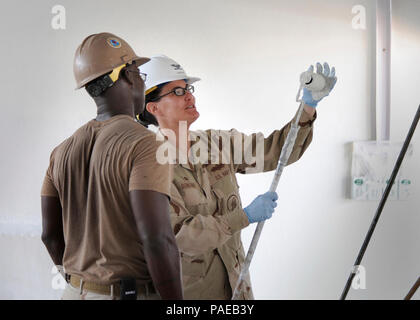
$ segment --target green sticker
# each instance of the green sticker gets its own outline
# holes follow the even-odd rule
[[[356,179],[354,182],[355,184],[360,186],[361,185],[363,184],[363,179]]]
[[[407,179],[405,179],[400,182],[404,185],[410,185],[411,183],[411,181]]]

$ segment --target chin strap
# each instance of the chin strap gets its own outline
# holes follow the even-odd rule
[[[103,93],[105,90],[112,86],[118,80],[120,73],[121,69],[127,65],[123,64],[113,69],[111,73],[107,74],[96,79],[87,84],[85,88],[91,97],[96,97]]]

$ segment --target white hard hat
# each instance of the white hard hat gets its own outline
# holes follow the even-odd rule
[[[145,83],[145,90],[147,95],[149,90],[160,84],[173,81],[180,80],[185,80],[189,84],[191,84],[201,79],[200,78],[194,77],[189,77],[181,66],[175,61],[164,55],[158,55],[150,58],[150,61],[141,65],[139,68],[141,72],[147,74],[147,77]]]

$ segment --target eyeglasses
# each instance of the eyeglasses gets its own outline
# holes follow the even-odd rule
[[[137,71],[133,70],[127,69],[128,72],[131,72],[139,74],[139,75],[143,81],[146,81],[147,77],[147,74],[140,72],[140,71],[138,68]]]
[[[177,96],[182,96],[186,94],[186,92],[193,93],[194,93],[194,86],[187,84],[185,88],[180,87],[176,87],[170,91],[169,92],[157,97],[150,101],[155,101],[163,97],[172,93],[173,93]]]

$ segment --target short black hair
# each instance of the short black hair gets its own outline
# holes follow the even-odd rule
[[[111,79],[109,75],[116,69],[114,67],[114,69],[110,71],[105,74],[98,77],[89,82],[85,85],[85,89],[92,98],[99,97],[97,96],[103,95],[106,90],[114,85],[114,81]],[[135,65],[135,61],[130,63],[126,63],[119,71],[117,80],[119,79],[120,73],[121,75],[123,70],[124,70],[131,65]]]
[[[85,88],[89,95],[93,98],[97,97],[103,94],[107,89],[113,85],[113,82],[109,76],[110,72],[106,74],[95,79],[91,81],[85,85]]]

